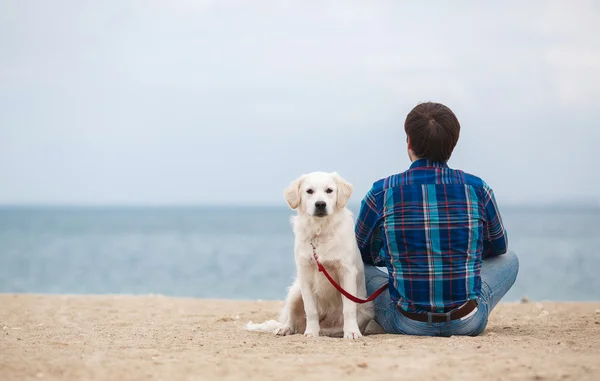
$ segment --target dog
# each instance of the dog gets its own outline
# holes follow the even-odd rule
[[[373,301],[358,305],[341,294],[318,269],[313,253],[313,243],[320,262],[336,282],[349,293],[362,299],[366,298],[366,289],[364,267],[355,236],[353,215],[346,205],[353,192],[353,185],[345,180],[336,172],[313,172],[302,175],[290,183],[284,191],[284,197],[291,209],[298,212],[291,219],[295,238],[294,247],[296,278],[288,290],[285,304],[278,320],[269,320],[261,324],[254,324],[250,321],[246,326],[248,331],[271,332],[282,336],[300,333],[310,337],[327,336],[354,339],[361,338],[367,325],[374,317]]]

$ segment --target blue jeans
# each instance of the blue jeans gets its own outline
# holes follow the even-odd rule
[[[453,320],[448,323],[431,323],[416,321],[402,315],[397,309],[395,302],[391,298],[388,290],[385,291],[374,300],[375,314],[375,320],[383,329],[387,333],[426,336],[450,336],[455,335],[476,336],[482,333],[487,325],[489,315],[500,300],[509,290],[515,282],[518,273],[519,263],[516,255],[512,250],[502,255],[483,260],[481,272],[481,291],[476,312],[462,319]],[[377,267],[365,264],[365,271],[367,291],[369,296],[388,281],[388,274]]]

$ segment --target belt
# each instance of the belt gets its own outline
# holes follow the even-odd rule
[[[400,313],[406,317],[410,319],[422,322],[445,322],[459,319],[467,315],[472,312],[476,308],[478,304],[476,300],[469,300],[469,301],[457,308],[452,310],[445,313],[440,313],[428,312],[420,313],[408,312],[404,310],[399,306],[397,307]]]

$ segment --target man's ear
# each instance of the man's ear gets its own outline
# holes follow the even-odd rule
[[[345,207],[353,192],[353,185],[341,177],[337,172],[332,172],[333,176],[336,182],[337,188],[337,205],[340,209]]]
[[[409,137],[407,135],[407,152],[409,160],[414,161],[415,159],[415,157],[411,142]]]
[[[296,209],[300,204],[301,199],[300,194],[300,188],[304,179],[305,175],[302,175],[293,181],[285,188],[284,193],[284,197],[291,209]]]

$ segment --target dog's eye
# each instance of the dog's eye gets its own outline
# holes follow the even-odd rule
[[[326,191],[326,193],[330,194],[331,193],[334,191],[330,188],[327,188]]]
[[[309,194],[313,194],[313,190],[312,189],[308,189],[306,192]]]

